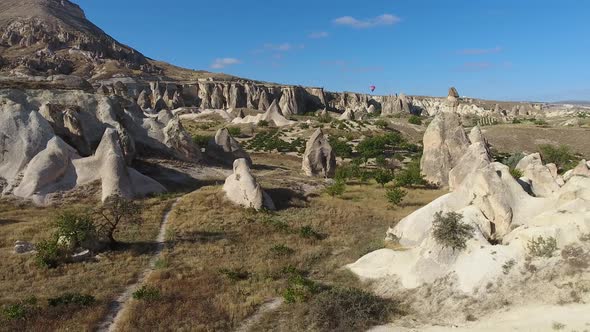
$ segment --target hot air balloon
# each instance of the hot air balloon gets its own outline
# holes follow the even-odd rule
[[[372,85],[370,87],[371,92],[375,92],[374,91],[376,88],[376,86]]]

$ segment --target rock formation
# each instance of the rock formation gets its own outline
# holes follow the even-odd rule
[[[233,164],[233,174],[226,179],[223,189],[226,194],[226,197],[231,201],[246,208],[252,208],[258,210],[265,208],[265,209],[274,210],[275,208],[273,201],[264,191],[252,175],[246,159],[236,159]]]
[[[320,128],[318,128],[309,139],[306,145],[306,149],[303,155],[302,169],[307,176],[319,176],[327,178],[334,176],[336,165],[336,157],[334,152],[327,139]]]
[[[82,155],[87,157],[90,153],[90,147],[85,137],[78,115],[80,111],[76,106],[59,105],[51,104],[43,104],[39,110],[39,112],[51,125],[55,133],[75,148]]]
[[[184,129],[178,117],[171,119],[164,128],[164,144],[172,150],[178,158],[189,161],[197,161],[201,159],[201,154],[199,149],[193,142],[192,138]]]
[[[421,163],[421,170],[425,178],[428,182],[442,186],[447,186],[449,182],[448,174],[451,169],[456,166],[459,160],[465,153],[470,143],[461,125],[458,115],[450,112],[440,112],[433,120],[428,127],[424,135],[423,142],[424,148]]]
[[[580,236],[590,229],[590,178],[580,175],[571,176],[565,185],[555,187],[553,192],[547,192],[547,197],[535,197],[528,194],[510,173],[508,166],[486,160],[485,150],[480,141],[472,144],[460,159],[451,173],[459,168],[463,181],[458,181],[452,192],[437,199],[401,220],[396,226],[388,230],[387,237],[405,247],[404,250],[381,249],[367,255],[347,267],[363,279],[382,280],[398,280],[403,288],[415,288],[425,283],[429,284],[449,282],[447,286],[453,292],[457,291],[474,296],[488,292],[486,287],[497,282],[512,282],[505,277],[507,263],[524,268],[530,239],[554,237],[559,249],[580,243]],[[453,212],[460,214],[461,222],[472,226],[472,234],[465,242],[466,248],[456,250],[443,246],[432,233],[433,223],[438,212],[444,213]],[[533,173],[546,173],[544,177],[551,177],[551,171],[540,163],[538,156],[529,156],[521,166]],[[442,155],[447,150],[439,150]],[[538,170],[542,165],[546,169]]]
[[[549,197],[554,192],[558,190],[563,183],[563,179],[557,174],[557,167],[553,164],[543,165],[539,152],[526,156],[518,162],[516,169],[520,170],[524,177],[528,178],[531,182],[531,191],[538,197]]]
[[[231,136],[227,128],[221,128],[216,133],[214,138],[209,143],[207,149],[207,154],[211,157],[220,161],[226,164],[233,165],[233,162],[237,159],[245,159],[249,167],[252,165],[251,159],[247,152],[243,150],[239,143]]]
[[[296,122],[289,120],[284,117],[275,99],[268,109],[265,113],[261,114],[253,115],[249,115],[242,118],[236,118],[231,122],[236,124],[245,123],[250,123],[257,124],[262,120],[273,123],[278,127],[290,125]]]

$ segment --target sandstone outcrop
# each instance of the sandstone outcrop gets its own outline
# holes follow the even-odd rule
[[[534,153],[524,157],[518,163],[516,168],[522,172],[523,176],[531,180],[531,189],[536,196],[541,197],[548,197],[554,192],[558,190],[563,183],[563,181],[557,173],[557,169],[554,164],[544,165],[539,153]]]
[[[326,178],[333,177],[336,169],[336,157],[328,140],[319,127],[309,139],[306,145],[306,149],[303,155],[302,168],[304,172],[307,176],[318,176]]]
[[[237,159],[245,159],[249,167],[252,165],[252,161],[247,152],[243,150],[239,143],[231,136],[227,128],[221,128],[216,133],[214,138],[208,143],[207,151],[207,155],[226,164],[233,165],[233,162]]]
[[[252,208],[258,210],[265,208],[265,209],[274,210],[275,208],[273,201],[264,191],[252,175],[246,159],[236,159],[233,164],[233,174],[226,179],[223,189],[228,199],[236,204],[246,208]]]
[[[43,104],[39,110],[39,112],[51,125],[55,133],[75,148],[82,156],[87,156],[91,153],[89,144],[86,140],[80,120],[78,115],[80,111],[76,106],[72,106],[51,104]]]
[[[250,123],[257,124],[261,121],[266,121],[270,123],[274,123],[278,127],[290,125],[296,122],[289,120],[283,115],[275,99],[265,113],[261,114],[253,115],[249,115],[242,118],[236,118],[232,120],[232,123],[240,124],[241,123]]]
[[[425,178],[428,182],[442,186],[447,186],[449,183],[449,171],[457,165],[460,159],[465,153],[470,143],[461,125],[460,120],[458,115],[450,112],[440,112],[433,120],[428,127],[424,135],[423,142],[424,147],[423,154],[421,161],[421,170]]]

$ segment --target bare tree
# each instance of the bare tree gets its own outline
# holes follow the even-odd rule
[[[142,222],[141,211],[142,210],[141,205],[131,200],[128,200],[117,195],[113,195],[108,197],[102,205],[97,210],[97,214],[101,220],[98,223],[100,231],[106,238],[108,240],[111,247],[115,246],[117,242],[114,237],[114,234],[119,226],[124,223],[131,224],[133,223],[138,224]]]

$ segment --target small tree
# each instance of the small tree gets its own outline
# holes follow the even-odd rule
[[[458,249],[461,250],[465,249],[467,240],[473,236],[474,227],[471,225],[463,223],[461,220],[463,216],[461,214],[454,212],[450,212],[445,215],[444,216],[441,210],[435,214],[435,218],[433,222],[433,235],[435,240],[444,247],[450,247],[454,251]]]
[[[398,205],[402,202],[405,197],[407,193],[407,192],[398,187],[395,187],[395,188],[387,190],[386,195],[388,201],[393,205]]]
[[[77,247],[88,241],[92,241],[96,239],[97,235],[95,226],[90,215],[81,213],[77,213],[70,211],[66,211],[56,216],[57,238],[64,238],[74,246]]]
[[[345,183],[342,179],[338,179],[332,184],[327,187],[326,186],[326,191],[329,195],[333,197],[342,195],[344,192],[346,187]]]
[[[414,162],[409,164],[407,168],[399,171],[395,179],[398,186],[407,187],[419,185],[424,185],[427,183],[424,179],[421,173],[420,166],[418,162]]]
[[[381,170],[376,171],[373,176],[376,182],[381,185],[382,188],[388,183],[392,181],[394,177],[391,171],[387,170],[379,169]]]
[[[142,222],[141,213],[141,205],[116,195],[113,195],[108,197],[101,207],[98,209],[97,213],[100,217],[99,228],[107,239],[111,247],[117,244],[114,238],[114,233],[121,224],[126,223],[133,223],[137,224]]]

